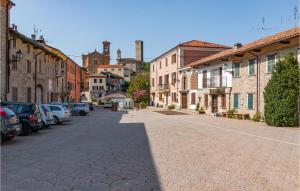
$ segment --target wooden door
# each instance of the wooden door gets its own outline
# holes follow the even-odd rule
[[[212,113],[217,113],[218,111],[218,96],[216,95],[212,95]]]
[[[182,93],[182,94],[181,98],[182,97],[181,101],[182,109],[187,109],[187,93]]]

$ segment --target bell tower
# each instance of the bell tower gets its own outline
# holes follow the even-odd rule
[[[103,44],[103,55],[107,58],[106,62],[103,63],[108,64],[110,63],[110,42],[108,41],[104,41],[102,42]]]

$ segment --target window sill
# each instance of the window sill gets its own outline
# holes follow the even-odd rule
[[[248,74],[248,77],[252,77],[256,76],[256,74]]]
[[[233,76],[233,78],[241,78],[241,76]]]

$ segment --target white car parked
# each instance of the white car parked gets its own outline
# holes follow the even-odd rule
[[[58,105],[52,105],[51,103],[50,108],[53,114],[55,120],[55,124],[59,124],[58,123],[70,121],[70,118],[71,114],[69,110],[69,109],[62,105],[56,104]]]
[[[55,124],[55,120],[53,114],[50,109],[49,105],[45,104],[40,104],[39,103],[38,108],[40,112],[41,117],[43,125],[42,124],[42,128],[49,127],[50,125],[54,125]]]

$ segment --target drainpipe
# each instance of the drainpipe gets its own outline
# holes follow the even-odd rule
[[[6,59],[5,76],[5,87],[4,100],[7,101],[7,95],[9,92],[9,71],[10,73],[9,68],[9,59],[10,49],[9,51],[10,45],[9,46],[10,41],[8,40],[9,38],[9,10],[10,6],[8,2],[6,9]]]
[[[259,106],[260,106],[259,102],[260,98],[259,99],[260,95],[260,90],[259,85],[260,77],[259,64],[259,60],[258,55],[255,54],[250,51],[249,52],[250,54],[256,57],[256,112],[258,113],[260,111]]]
[[[36,88],[37,84],[37,60],[38,54],[39,56],[42,52],[43,54],[43,51],[40,51],[39,53],[35,55],[35,69],[34,84],[34,100],[36,104],[37,98],[36,90],[37,86]]]

